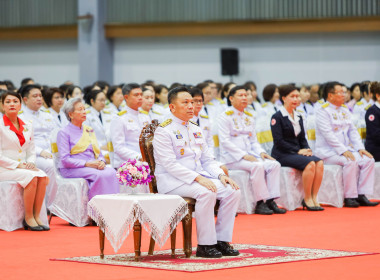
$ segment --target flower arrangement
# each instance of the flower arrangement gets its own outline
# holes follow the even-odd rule
[[[120,166],[117,171],[116,175],[120,183],[124,184],[133,188],[140,184],[147,185],[152,180],[153,176],[150,175],[150,169],[148,163],[139,161],[135,159],[129,159]]]

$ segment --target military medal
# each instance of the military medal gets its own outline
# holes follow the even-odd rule
[[[183,155],[184,155],[184,151],[183,147],[180,151],[180,154]]]
[[[338,119],[336,114],[334,112],[333,117],[333,119],[336,120]]]
[[[198,139],[196,138],[202,138],[201,132],[195,132],[194,134],[193,132],[194,138]]]
[[[178,129],[177,131],[173,131],[176,136],[176,139],[183,139],[183,137]]]

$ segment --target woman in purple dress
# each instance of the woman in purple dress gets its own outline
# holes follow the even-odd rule
[[[105,160],[98,145],[93,128],[82,124],[86,119],[86,112],[85,107],[80,98],[74,98],[67,101],[64,106],[63,110],[70,123],[59,131],[57,138],[57,142],[60,159],[59,168],[61,175],[66,178],[84,178],[88,183],[89,187],[88,198],[89,200],[96,195],[119,193],[119,185],[116,176],[116,171],[110,167],[106,167]]]

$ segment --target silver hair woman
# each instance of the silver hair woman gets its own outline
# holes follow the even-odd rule
[[[71,122],[71,117],[70,119],[69,113],[73,113],[75,109],[75,105],[79,103],[80,101],[83,105],[83,102],[81,98],[80,97],[76,97],[76,98],[69,99],[63,106],[62,109],[65,114],[65,115],[70,122]]]

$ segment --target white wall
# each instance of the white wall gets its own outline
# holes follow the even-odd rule
[[[220,55],[220,48],[238,48],[240,59],[240,75],[234,78],[234,82],[241,83],[251,79],[256,82],[260,93],[265,85],[269,83],[275,83],[279,84],[288,82],[305,83],[324,82],[328,80],[337,80],[351,85],[353,82],[365,80],[380,80],[380,33],[347,33],[337,34],[328,34],[259,35],[241,36],[209,37],[161,38],[121,39],[115,41],[114,64],[114,81],[118,83],[131,81],[142,82],[150,78],[161,83],[170,84],[176,81],[186,83],[197,83],[206,79],[212,79],[223,83],[229,81],[229,77],[221,76]]]
[[[16,87],[19,87],[21,80],[26,77],[30,77],[40,84],[46,84],[52,86],[57,86],[68,80],[78,83],[79,79],[78,75],[79,71],[77,45],[77,40],[47,40],[25,41],[0,41],[0,80],[10,79],[14,82]]]

